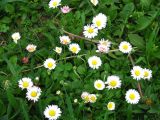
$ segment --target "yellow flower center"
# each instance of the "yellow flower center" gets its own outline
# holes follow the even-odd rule
[[[84,97],[85,102],[88,102],[89,100],[89,96],[88,95]]]
[[[49,62],[47,66],[49,67],[47,68],[52,68],[53,67],[53,63]]]
[[[93,33],[94,31],[94,29],[90,27],[88,30],[89,33]]]
[[[135,75],[138,76],[140,75],[140,71],[139,70],[135,70]]]
[[[91,96],[90,99],[93,103],[94,102],[96,101],[96,97],[95,96]]]
[[[63,42],[63,44],[68,44],[68,40],[66,39],[64,39]]]
[[[149,75],[149,74],[146,70],[144,73],[144,77],[148,77]]]
[[[123,44],[123,49],[126,50],[128,49],[128,45],[126,43],[124,46]]]
[[[53,6],[57,6],[58,5],[57,1],[54,1],[52,4]]]
[[[115,87],[117,85],[117,81],[113,80],[109,83],[111,85],[109,86]]]
[[[113,108],[113,104],[112,103],[108,103],[108,106],[107,104],[108,109],[112,109]]]
[[[36,91],[32,91],[31,94],[32,97],[36,97],[37,96],[37,92]]]
[[[102,84],[100,83],[98,83],[96,84],[97,88],[101,88],[102,86]]]
[[[49,113],[49,115],[53,117],[54,116],[56,115],[56,111],[54,110],[50,110]]]
[[[29,86],[29,83],[26,81],[23,82],[23,87],[26,88]]]
[[[96,21],[96,24],[98,27],[101,26],[101,21]]]
[[[135,95],[134,93],[131,93],[129,96],[130,99],[133,100],[134,100],[136,96]]]
[[[92,60],[92,65],[97,65],[97,60]]]
[[[77,46],[76,48],[75,46],[71,48],[71,51],[74,53],[78,52],[77,51]]]

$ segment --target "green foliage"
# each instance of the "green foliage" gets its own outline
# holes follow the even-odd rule
[[[67,14],[62,14],[59,8],[55,9],[49,9],[48,4],[49,1],[43,0],[1,0],[0,3],[0,83],[0,120],[43,120],[44,118],[43,112],[47,105],[52,104],[56,104],[61,108],[62,112],[61,120],[119,120],[123,119],[150,120],[160,120],[160,71],[160,35],[160,3],[156,0],[99,0],[99,4],[97,6],[93,6],[89,0],[62,0],[62,5],[68,5],[73,8],[71,12]],[[109,39],[112,43],[112,49],[117,49],[120,42],[125,40],[131,43],[134,48],[132,55],[136,64],[149,68],[153,71],[153,79],[150,81],[140,81],[144,97],[139,104],[131,106],[125,102],[124,96],[126,91],[130,88],[134,88],[137,89],[136,81],[131,78],[130,73],[132,66],[127,56],[119,52],[104,54],[98,54],[94,51],[97,49],[96,44],[85,41],[82,39],[71,36],[73,42],[78,43],[82,49],[79,54],[87,54],[84,56],[80,56],[65,60],[64,57],[73,56],[66,46],[61,45],[59,41],[59,36],[65,34],[63,30],[65,30],[77,35],[82,36],[83,28],[84,25],[91,23],[92,17],[99,13],[103,13],[106,14],[108,18],[107,27],[98,33],[100,34],[94,40],[98,40],[102,38]],[[39,101],[36,104],[26,100],[25,90],[21,91],[18,86],[18,80],[25,76],[33,79],[35,84],[42,89],[42,94]],[[122,83],[122,88],[117,90],[110,90],[105,89],[103,92],[95,90],[93,84],[95,80],[100,79],[105,81],[108,76],[114,74],[120,76]],[[92,55],[96,55],[102,58],[103,63],[99,70],[93,70],[88,67],[87,59]],[[45,68],[34,68],[37,66],[43,64],[44,60],[49,57],[59,60],[55,69],[49,73]],[[96,103],[92,104],[84,104],[81,98],[81,94],[84,90],[99,95]],[[15,32],[21,32],[21,39],[18,44],[14,43],[10,35]],[[29,43],[36,44],[38,49],[33,53],[28,53],[25,49]],[[106,105],[111,100],[117,103],[115,111],[108,111]],[[53,50],[56,46],[61,46],[64,50],[61,55],[56,54]],[[26,64],[22,63],[22,58],[26,56],[29,57],[29,63]],[[41,79],[38,81],[34,80],[37,75]],[[55,94],[58,90],[62,91],[60,95]],[[78,99],[78,103],[74,103],[74,99]],[[151,101],[151,104],[147,103],[147,99]]]

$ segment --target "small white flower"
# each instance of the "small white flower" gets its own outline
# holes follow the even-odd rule
[[[31,79],[27,77],[25,77],[19,80],[19,86],[23,91],[23,89],[27,89],[33,86],[33,83]]]
[[[131,76],[134,78],[132,79],[141,80],[139,79],[143,78],[143,69],[139,66],[134,66],[132,70],[131,71]]]
[[[105,28],[107,23],[107,16],[101,13],[98,14],[98,15],[94,17],[92,22],[94,26],[98,28],[99,30]]]
[[[55,94],[60,95],[61,93],[61,91],[59,90],[55,92],[57,93]]]
[[[56,120],[60,117],[62,112],[61,112],[60,108],[56,105],[48,105],[45,110],[44,112],[45,118],[49,119],[50,120]]]
[[[115,110],[115,103],[113,102],[109,102],[107,105],[108,110],[111,110],[109,111]]]
[[[148,69],[144,68],[143,71],[143,79],[148,79],[149,81],[152,77],[152,71]]]
[[[70,38],[68,37],[70,36],[61,36],[59,37],[60,39],[60,43],[66,45],[70,44],[71,42]]]
[[[15,32],[17,33],[13,33],[11,37],[12,37],[13,41],[17,44],[18,41],[21,37],[19,32]]]
[[[37,46],[32,44],[28,44],[30,45],[27,45],[26,50],[29,52],[34,52],[36,50]]]
[[[105,83],[101,80],[96,80],[94,83],[94,87],[98,90],[103,90],[105,87]]]
[[[132,45],[128,42],[124,41],[122,42],[121,42],[119,46],[119,50],[124,53],[130,53],[132,49]]]
[[[86,25],[88,26],[84,26],[84,30],[83,33],[86,38],[93,38],[98,35],[98,29],[93,25]]]
[[[95,94],[90,94],[89,97],[89,102],[91,103],[95,103],[97,99],[97,98]]]
[[[54,50],[56,53],[61,54],[62,52],[62,48],[60,47],[56,47]]]
[[[93,5],[96,6],[97,5],[99,1],[97,0],[90,0]]]
[[[50,58],[46,59],[46,61],[44,63],[44,67],[49,69],[50,70],[54,69],[56,66],[56,61],[54,59]]]
[[[72,9],[68,6],[64,6],[61,8],[61,12],[65,14],[70,12]]]
[[[138,92],[134,89],[129,89],[126,93],[125,98],[127,102],[128,103],[133,104],[137,104],[139,102],[140,98],[140,96]]]
[[[111,44],[112,43],[108,40],[101,39],[99,42],[98,46],[97,44],[98,50],[95,52],[108,53],[109,52]]]
[[[110,89],[114,89],[122,87],[121,86],[121,81],[119,77],[114,75],[110,76],[108,76],[106,84],[108,85],[107,88]]]
[[[74,103],[77,103],[78,101],[78,99],[74,99]]]
[[[31,87],[28,89],[27,90],[26,96],[28,100],[34,101],[34,102],[38,101],[39,98],[41,94],[41,89],[38,87],[34,86],[32,87]]]
[[[61,0],[51,0],[49,3],[49,8],[56,8],[61,5],[60,1],[61,3]]]
[[[89,101],[89,95],[91,95],[87,92],[83,92],[81,95],[81,97],[85,102],[86,103],[90,102]]]
[[[35,80],[39,81],[39,77],[36,77]]]
[[[93,56],[89,58],[88,61],[89,66],[94,69],[97,69],[101,66],[102,62],[100,58],[101,57]]]
[[[69,45],[69,49],[72,53],[76,54],[79,53],[79,52],[81,49],[79,45],[75,43],[73,43]]]

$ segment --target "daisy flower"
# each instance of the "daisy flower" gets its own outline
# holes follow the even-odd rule
[[[23,89],[27,89],[33,86],[33,83],[31,79],[27,77],[25,77],[19,80],[19,86],[23,91]]]
[[[56,47],[54,50],[56,53],[61,54],[62,52],[62,48],[60,47]]]
[[[98,0],[90,0],[93,5],[95,6],[100,2]]]
[[[103,90],[105,87],[105,83],[101,80],[96,80],[94,83],[94,87],[98,90]]]
[[[98,32],[98,29],[93,25],[86,25],[88,26],[84,26],[84,30],[83,33],[86,38],[95,38],[93,37],[97,36]]]
[[[115,110],[115,103],[113,102],[109,102],[107,105],[108,110],[111,110],[109,111]]]
[[[95,94],[90,94],[89,97],[89,102],[91,103],[95,103],[97,99],[97,98]]]
[[[101,39],[99,42],[98,46],[97,44],[98,50],[95,52],[108,53],[109,52],[111,44],[112,43],[108,40]]]
[[[32,44],[28,44],[30,45],[27,45],[26,50],[29,52],[34,52],[36,50],[37,46]]]
[[[47,59],[46,59],[44,63],[44,67],[49,69],[50,70],[54,69],[56,66],[56,61],[54,59],[50,58],[49,58]]]
[[[83,92],[81,95],[81,98],[86,102],[84,103],[88,103],[90,99],[89,100],[89,95],[91,95],[87,92]]]
[[[121,42],[119,46],[119,50],[124,53],[130,53],[132,49],[132,45],[128,42],[126,41],[122,41],[124,42]]]
[[[102,62],[100,58],[101,57],[93,56],[89,58],[88,61],[89,66],[94,69],[97,69],[101,66]]]
[[[105,28],[107,23],[107,16],[101,13],[98,14],[98,15],[94,17],[92,21],[93,25],[99,29],[99,30]]]
[[[131,76],[134,78],[132,79],[141,80],[139,79],[143,78],[143,69],[139,66],[134,66],[132,70],[131,71]]]
[[[19,32],[14,32],[16,33],[13,33],[11,37],[12,37],[13,41],[17,44],[18,41],[21,37]]]
[[[51,0],[49,3],[49,8],[56,8],[61,5],[60,1],[61,3],[61,0]]]
[[[79,52],[81,49],[79,45],[75,43],[73,43],[69,45],[69,49],[71,52],[76,54],[79,53]]]
[[[31,100],[35,102],[38,101],[39,98],[41,94],[41,89],[38,87],[34,86],[32,87],[31,87],[28,89],[27,90],[26,96],[28,100]]]
[[[66,45],[70,44],[71,42],[70,38],[68,37],[70,36],[64,36],[66,35],[58,37],[60,38],[60,43]]]
[[[143,71],[143,79],[148,79],[149,81],[152,77],[152,71],[148,69],[144,68]]]
[[[48,105],[44,111],[45,118],[49,119],[50,120],[56,120],[60,117],[62,112],[61,112],[60,108],[56,105]]]
[[[129,89],[126,93],[125,98],[127,102],[128,103],[133,104],[137,104],[139,102],[140,98],[140,96],[138,92],[134,89]]]
[[[70,12],[71,10],[72,9],[68,6],[64,6],[61,8],[61,12],[65,14]]]
[[[104,82],[108,85],[107,88],[110,89],[114,89],[122,87],[121,86],[121,81],[119,77],[114,75],[110,76],[109,75],[106,82]]]

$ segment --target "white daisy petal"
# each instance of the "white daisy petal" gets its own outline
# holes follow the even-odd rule
[[[148,69],[144,68],[146,69],[143,69],[143,79],[145,79],[150,80],[152,77],[152,71]]]
[[[60,1],[61,3],[61,0],[51,0],[49,3],[49,8],[56,8],[61,5]]]
[[[134,89],[129,89],[126,93],[125,98],[127,102],[128,103],[133,104],[137,104],[139,102],[140,98],[140,96],[138,92]]]
[[[134,66],[132,70],[131,71],[131,76],[134,78],[132,79],[141,80],[139,79],[143,78],[143,69],[139,66]]]
[[[93,38],[97,36],[98,34],[98,29],[93,25],[86,25],[88,26],[84,26],[84,30],[83,33],[86,38]]]
[[[119,50],[124,53],[130,53],[132,49],[132,45],[128,42],[124,41],[122,42],[121,42],[119,46]]]
[[[56,120],[60,117],[62,112],[61,112],[60,108],[56,105],[51,105],[47,106],[44,112],[45,118],[49,119],[50,120]]]
[[[97,69],[101,66],[102,62],[100,58],[96,56],[93,56],[89,58],[88,61],[89,66],[94,69]]]
[[[64,45],[67,45],[71,43],[71,41],[69,37],[70,36],[64,36],[66,35],[58,37],[60,38],[60,43]]]
[[[50,58],[49,58],[47,59],[46,59],[44,63],[44,67],[49,69],[50,70],[54,69],[56,66],[56,61],[54,59]]]
[[[113,102],[109,102],[107,105],[108,110],[111,110],[109,111],[115,110],[115,103]]]
[[[110,76],[109,75],[106,82],[104,82],[108,85],[107,88],[110,89],[114,89],[122,87],[121,86],[121,81],[119,77],[114,75]]]
[[[81,49],[79,45],[75,43],[73,43],[69,45],[69,49],[72,53],[77,54],[78,54]]]
[[[103,90],[105,87],[105,83],[101,80],[96,80],[94,83],[94,87],[98,90]]]
[[[23,89],[27,89],[33,86],[33,83],[31,79],[27,77],[25,77],[20,80],[19,81],[19,86],[23,91]]]

